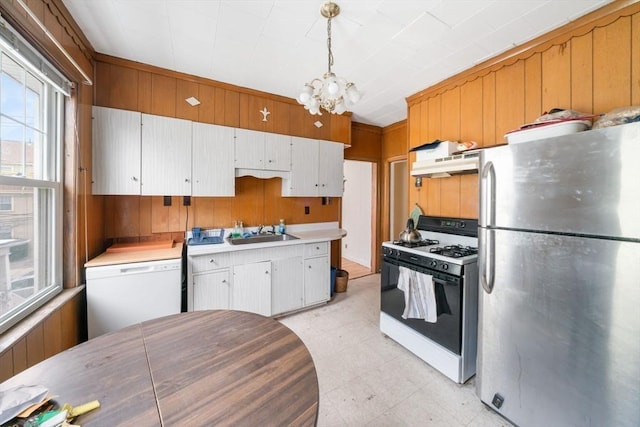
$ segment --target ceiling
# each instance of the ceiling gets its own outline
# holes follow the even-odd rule
[[[327,20],[318,13],[323,0],[62,0],[97,52],[296,99],[303,84],[327,72]],[[339,76],[355,83],[363,97],[353,109],[353,121],[383,126],[405,119],[407,110],[405,98],[487,59],[569,22],[610,2],[604,0],[336,0],[342,11],[332,22],[333,71]]]

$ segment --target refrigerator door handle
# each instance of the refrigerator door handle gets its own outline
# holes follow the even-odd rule
[[[493,163],[491,161],[487,161],[482,167],[482,171],[480,179],[480,204],[479,225],[484,227],[495,225],[495,171]]]
[[[493,235],[495,231],[491,229],[482,228],[479,228],[480,254],[479,258],[480,264],[480,281],[483,288],[487,294],[491,293],[493,289],[495,280],[495,240]]]

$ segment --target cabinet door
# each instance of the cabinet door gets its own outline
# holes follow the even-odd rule
[[[192,153],[192,196],[235,196],[234,146],[234,128],[194,122],[193,126]]]
[[[271,291],[272,305],[272,315],[274,315],[302,308],[303,304],[303,282],[304,278],[303,271],[303,258],[300,256],[292,258],[273,260],[272,263]]]
[[[140,195],[141,171],[141,113],[137,112],[93,106],[92,141],[92,194],[131,195]]]
[[[231,302],[231,308],[235,310],[247,311],[260,314],[267,316],[271,316],[271,261],[250,264],[238,265],[233,266],[233,278]]]
[[[290,179],[282,179],[282,195],[287,196],[317,196],[318,192],[318,141],[310,139],[297,137],[292,137],[291,154],[292,152]]]
[[[264,169],[264,134],[261,132],[245,129],[235,129],[235,168],[258,169]]]
[[[265,146],[264,169],[266,170],[291,171],[291,136],[271,133],[265,133]]]
[[[325,141],[319,141],[318,159],[319,161],[318,177],[319,185],[318,196],[327,196],[342,197],[343,193],[344,165],[344,144]]]
[[[191,122],[186,120],[142,114],[142,195],[191,195],[191,166],[192,130]]]
[[[189,296],[193,301],[193,310],[226,309],[230,309],[230,300],[231,294],[230,289],[229,272],[228,268],[223,270],[218,270],[205,274],[193,275],[193,295]]]
[[[305,260],[304,273],[304,305],[306,306],[326,301],[330,298],[330,278],[329,256],[321,256],[323,257],[310,258]]]

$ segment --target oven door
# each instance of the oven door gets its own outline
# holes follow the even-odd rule
[[[462,278],[395,260],[383,258],[382,262],[381,285],[381,311],[456,354],[461,355],[462,319],[462,307],[463,289]],[[406,267],[418,272],[432,275],[436,295],[444,296],[450,313],[439,313],[435,323],[427,322],[423,319],[403,319],[402,314],[405,308],[405,296],[403,291],[397,288],[400,266]],[[443,304],[438,304],[440,312]]]

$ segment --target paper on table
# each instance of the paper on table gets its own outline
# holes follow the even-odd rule
[[[0,390],[0,424],[10,420],[20,413],[29,406],[35,403],[41,402],[44,397],[48,394],[48,390],[44,386],[38,385],[24,386],[26,385],[21,385],[5,390]]]

